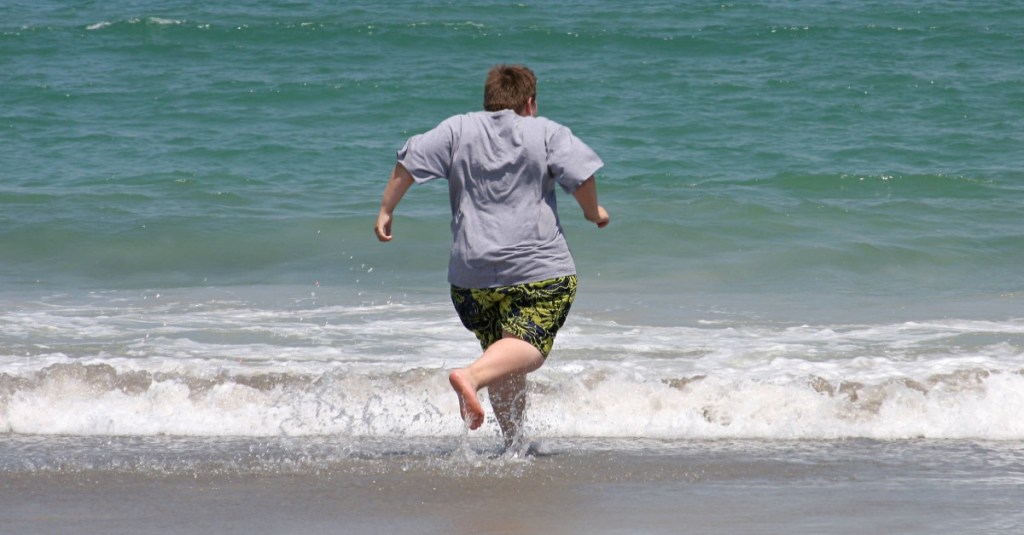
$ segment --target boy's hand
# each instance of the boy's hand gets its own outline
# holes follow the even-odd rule
[[[392,221],[393,211],[409,188],[414,183],[414,179],[401,163],[396,164],[384,192],[375,227],[375,233],[379,241],[387,242],[392,240]]]
[[[392,214],[385,211],[381,210],[378,215],[375,227],[375,232],[379,241],[384,242],[391,241],[393,237],[391,232],[392,222]]]
[[[579,186],[573,194],[578,203],[583,210],[583,214],[585,219],[596,224],[599,228],[603,228],[609,224],[610,220],[608,213],[598,202],[597,198],[596,179],[592,175]]]
[[[599,228],[603,228],[607,226],[610,222],[610,218],[608,213],[602,206],[598,205],[596,217],[592,218],[588,218],[588,220],[596,224]]]

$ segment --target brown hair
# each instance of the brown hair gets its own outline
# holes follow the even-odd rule
[[[489,111],[498,111],[510,108],[518,113],[525,109],[530,98],[536,98],[536,77],[532,70],[522,65],[508,65],[503,64],[492,67],[488,73],[484,89],[484,110]]]

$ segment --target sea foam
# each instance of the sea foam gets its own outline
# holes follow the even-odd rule
[[[0,316],[0,432],[28,435],[332,436],[385,438],[455,436],[463,432],[456,399],[448,384],[446,370],[469,363],[480,349],[442,301],[341,305],[325,288],[322,303],[312,300],[281,303],[264,288],[258,300],[234,290],[230,299],[173,291],[154,296],[98,295],[89,302],[53,300],[8,307]],[[532,375],[528,432],[537,437],[696,438],[946,438],[1021,439],[1024,429],[1016,410],[1024,404],[1024,323],[1020,321],[945,320],[870,324],[778,324],[726,319],[673,326],[621,324],[578,309],[562,331],[545,366]],[[497,436],[497,426],[489,418],[485,433]]]
[[[589,363],[583,366],[553,364],[532,375],[529,434],[540,437],[596,437],[672,439],[709,438],[821,439],[860,437],[881,439],[940,438],[1022,439],[1024,428],[1017,409],[1024,404],[1024,378],[1019,370],[994,372],[974,368],[917,380],[899,376],[876,382],[830,381],[818,376],[795,376],[770,380],[709,375],[671,377],[638,368],[624,369],[605,363]],[[381,438],[459,435],[462,431],[457,404],[443,369],[417,369],[383,372],[337,370],[314,374],[280,372],[189,374],[119,371],[108,364],[72,364],[53,365],[26,377],[0,375],[0,432],[48,435],[307,436],[322,435]],[[494,422],[489,420],[488,433],[497,433]]]

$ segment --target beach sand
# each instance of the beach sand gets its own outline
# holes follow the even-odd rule
[[[403,455],[344,460],[316,469],[227,473],[222,468],[165,474],[125,470],[29,471],[0,473],[0,533],[56,534],[169,533],[271,534],[358,533],[1013,533],[1024,522],[1021,448],[960,443],[852,441],[835,443],[737,444],[696,443],[660,450],[559,451],[522,460],[494,459],[483,453],[451,452],[434,457]]]

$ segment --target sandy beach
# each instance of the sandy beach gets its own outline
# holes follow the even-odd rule
[[[476,450],[405,454],[293,465],[290,474],[280,469],[231,471],[215,459],[179,473],[133,472],[129,470],[68,470],[0,473],[0,533],[77,534],[145,533],[297,534],[332,533],[868,533],[1013,533],[1024,518],[1019,506],[1024,498],[1024,450],[1004,445],[957,442],[843,442],[775,444],[748,442],[678,444],[666,450],[580,450],[574,444],[551,444],[542,455],[518,460],[494,458],[491,452]]]

